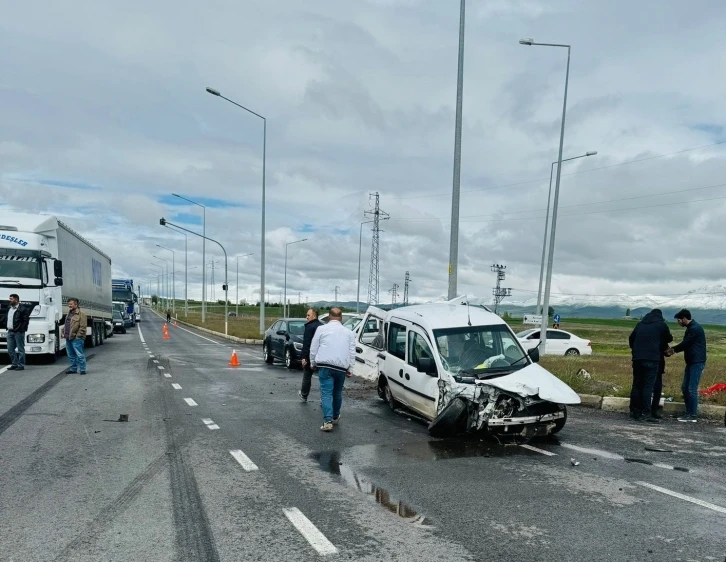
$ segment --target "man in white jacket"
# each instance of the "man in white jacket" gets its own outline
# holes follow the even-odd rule
[[[322,409],[324,421],[321,431],[332,431],[334,426],[339,422],[342,403],[342,395],[345,378],[352,376],[351,369],[355,360],[355,337],[352,331],[342,325],[342,311],[338,308],[331,308],[328,323],[319,327],[316,331],[310,347],[310,358],[313,369],[317,368],[320,387]]]

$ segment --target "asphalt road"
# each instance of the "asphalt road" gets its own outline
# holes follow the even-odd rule
[[[228,367],[232,345],[183,328],[170,328],[170,340],[163,340],[161,319],[147,311],[139,329],[117,336],[92,351],[87,376],[60,374],[67,361],[0,373],[0,561],[218,561],[290,560],[431,561],[486,560],[519,561],[571,560],[660,561],[724,560],[726,556],[726,429],[716,423],[688,425],[670,421],[658,426],[633,425],[620,416],[575,407],[560,438],[530,442],[526,448],[485,438],[431,439],[422,423],[406,412],[393,412],[377,398],[369,384],[351,379],[347,384],[341,423],[331,434],[320,432],[321,418],[316,379],[309,404],[296,397],[301,372],[263,364],[259,348],[237,348],[242,367]],[[127,423],[116,421],[121,413],[130,416]]]

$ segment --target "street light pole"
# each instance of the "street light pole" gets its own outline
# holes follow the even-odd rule
[[[165,267],[166,283],[164,287],[164,291],[166,296],[166,303],[165,307],[168,311],[169,307],[169,297],[170,293],[169,288],[169,268],[167,259],[156,257],[158,256],[153,256],[154,258],[162,261],[165,263]]]
[[[285,248],[284,284],[284,292],[283,313],[283,317],[287,317],[287,299],[286,295],[287,283],[287,268],[288,246],[290,245],[299,243],[304,242],[308,238],[286,243]]]
[[[265,301],[264,297],[265,291],[265,256],[266,234],[265,226],[266,214],[266,118],[259,114],[224,96],[217,90],[207,87],[206,91],[212,95],[219,97],[263,120],[263,144],[262,167],[262,204],[261,227],[261,276],[260,299],[260,334],[264,334],[265,330]]]
[[[188,316],[188,254],[188,235],[172,227],[166,226],[171,230],[177,232],[185,237],[185,318],[189,317]]]
[[[247,253],[249,254],[237,255],[236,258],[236,309],[235,314],[236,312],[236,317],[239,317],[239,257],[245,257],[253,255],[253,253]]]
[[[177,194],[172,193],[172,195],[202,208],[203,210],[203,232],[202,239],[203,237],[202,278],[203,279],[202,286],[202,302],[201,319],[203,324],[205,323],[206,315],[206,239],[206,206]],[[188,308],[185,314],[188,312]]]
[[[537,297],[536,313],[543,314],[542,310],[540,309],[544,274],[547,243],[548,237],[549,219],[551,198],[552,186],[552,179],[554,167],[558,162],[553,162],[551,166],[551,172],[550,176],[545,226],[543,239],[543,243],[539,281]],[[598,151],[590,151],[582,155],[565,159],[561,162],[565,162],[589,156],[596,155]]]
[[[225,258],[225,281],[223,287],[225,294],[225,335],[228,335],[228,263],[227,252],[220,242],[211,238],[204,236],[175,224],[167,221],[163,218],[161,218],[159,223],[163,226],[170,225],[180,230],[199,236],[217,244],[223,251]]]
[[[544,295],[542,320],[540,331],[540,344],[542,347],[542,354],[546,353],[546,340],[552,273],[558,208],[561,171],[566,114],[571,49],[571,45],[560,44],[536,43],[531,39],[521,39],[520,44],[532,46],[538,46],[559,47],[567,49],[567,56],[566,73],[564,93],[558,156],[557,165],[557,171],[552,213],[552,224],[549,245],[549,252],[547,268],[547,272]]]
[[[368,223],[375,222],[371,220],[372,221],[367,221],[361,222],[360,226],[359,241],[359,251],[358,270],[357,291],[356,314],[360,314],[360,286],[361,264],[362,242],[362,226]]]
[[[174,250],[168,248],[158,244],[155,245],[162,249],[172,252],[172,313],[176,318],[175,307],[176,300],[175,295],[175,254]]]
[[[150,263],[153,267],[157,267],[161,269],[161,273],[157,272],[157,291],[159,300],[162,302],[162,307],[163,305],[163,301],[161,293],[161,281],[163,273],[163,267],[159,265],[154,263]]]
[[[458,247],[459,225],[460,181],[461,157],[462,116],[463,108],[463,90],[465,15],[465,0],[460,0],[460,16],[458,61],[457,92],[455,127],[454,165],[453,178],[450,238],[450,249],[448,295],[449,300],[456,298],[457,294],[458,270]]]

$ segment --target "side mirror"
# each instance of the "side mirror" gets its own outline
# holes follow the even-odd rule
[[[419,358],[418,363],[417,370],[426,374],[434,377],[438,375],[436,366],[435,362],[433,358]]]
[[[55,260],[54,263],[54,276],[59,278],[63,276],[62,260]]]
[[[528,354],[530,358],[534,363],[538,363],[540,359],[539,345],[529,351]]]
[[[55,286],[61,286],[63,285],[63,281],[62,277],[56,277],[54,280],[54,281]]]
[[[280,335],[282,336],[286,335],[286,331],[284,330],[279,330],[275,333],[278,335]]]

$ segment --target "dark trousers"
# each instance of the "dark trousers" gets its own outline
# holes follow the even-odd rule
[[[311,387],[313,372],[310,367],[309,358],[307,364],[303,369],[303,373],[301,391],[302,396],[306,398],[308,397]]]
[[[651,405],[651,414],[654,415],[656,414],[660,406],[660,401],[662,396],[663,380],[663,376],[664,372],[660,369],[659,370],[655,380],[653,391],[653,395]]]
[[[639,361],[632,361],[633,371],[633,383],[630,398],[630,411],[633,416],[637,418],[643,415],[651,415],[651,411],[654,389],[659,370],[659,362],[655,361]],[[662,378],[661,380],[661,391],[662,389]]]

